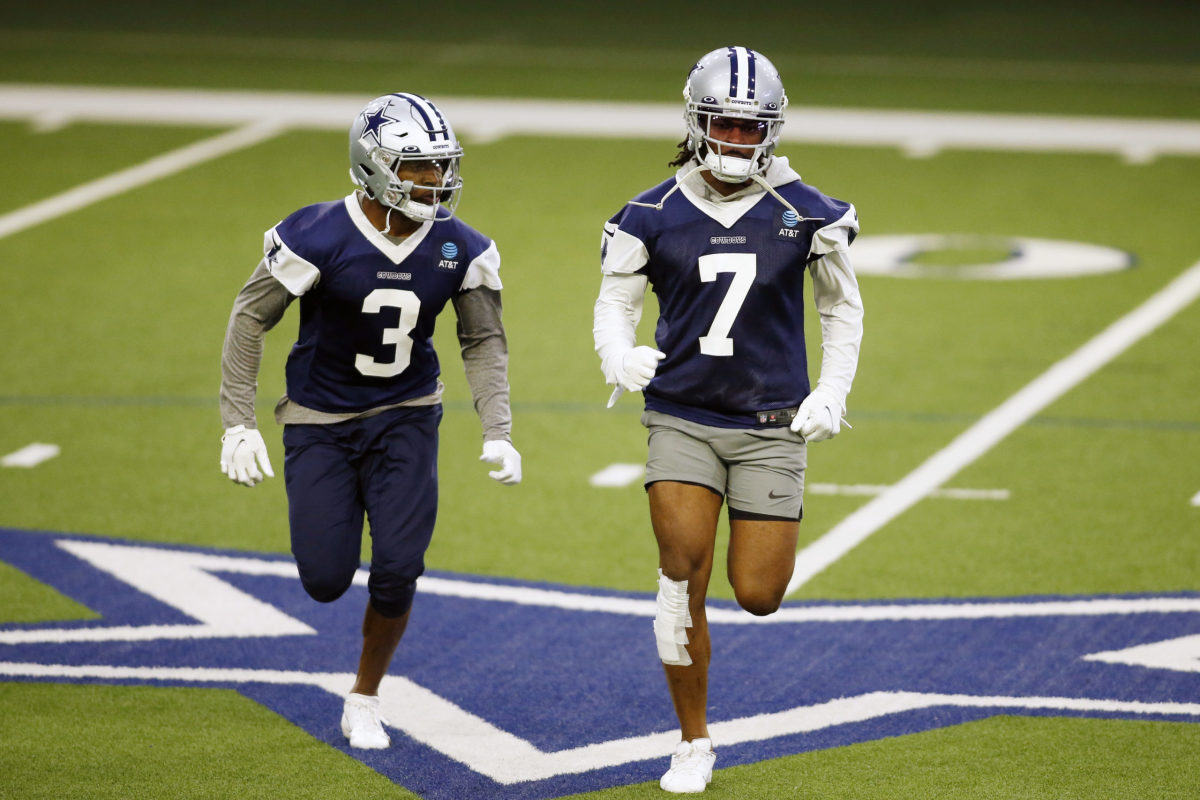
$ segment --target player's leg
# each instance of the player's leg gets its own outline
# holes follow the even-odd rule
[[[706,441],[713,429],[654,412],[647,412],[642,418],[650,433],[646,480],[649,494],[651,518],[660,553],[659,587],[654,630],[671,697],[680,722],[681,740],[659,785],[670,792],[702,792],[711,779],[715,757],[707,728],[707,685],[711,649],[704,601],[710,579],[717,525],[726,478],[725,467]]]
[[[664,663],[666,678],[684,741],[708,737],[706,713],[707,699],[707,677],[711,651],[705,608],[705,599],[712,568],[716,531],[722,497],[706,487],[671,481],[660,481],[651,484],[648,491],[652,526],[659,546],[659,565],[667,584],[660,588],[660,606],[663,592],[673,590],[684,593],[691,626],[685,628],[687,643],[684,647],[687,659],[669,659],[691,663]],[[662,638],[662,619],[656,619],[656,635]]]
[[[362,626],[362,646],[356,678],[352,693],[370,696],[377,695],[380,682],[385,674],[396,649],[406,629],[410,613],[411,607],[398,617],[387,617],[376,610],[374,603],[369,600],[366,606]]]
[[[368,587],[370,597],[363,622],[363,645],[354,693],[375,695],[408,623],[417,579],[424,571],[424,557],[434,530],[438,499],[437,466],[438,427],[441,417],[441,406],[390,410],[367,420],[364,453],[359,469],[372,540],[372,555]]]
[[[740,519],[730,514],[730,540],[727,566],[729,578],[739,605],[750,613],[761,616],[773,613],[779,608],[794,568],[799,521]]]
[[[285,448],[285,483],[287,492],[291,547],[303,586],[310,596],[320,602],[333,602],[348,589],[359,566],[364,516],[364,509],[359,497],[357,472],[352,463],[352,450],[346,446],[344,438],[347,422],[337,425],[286,425],[283,436]]]
[[[745,610],[760,616],[773,613],[780,605],[793,572],[802,506],[807,451],[803,442],[786,428],[770,428],[728,433],[719,438],[715,448],[728,462],[728,509],[730,528],[727,571],[737,600]]]
[[[289,500],[292,548],[303,585],[308,593],[318,601],[332,602],[348,589],[359,566],[364,515],[364,509],[360,500],[357,447],[359,420],[330,425],[285,425],[285,477]],[[355,748],[386,748],[390,742],[383,730],[378,698],[358,693],[357,685],[345,702],[341,723],[343,732]],[[363,628],[377,629],[372,619],[366,619]]]
[[[707,691],[711,648],[705,608],[705,599],[711,574],[716,531],[722,497],[707,487],[672,481],[660,481],[649,486],[651,518],[660,552],[660,583],[655,623],[655,632],[669,690],[680,725],[681,739],[672,756],[670,766],[660,780],[660,788],[675,793],[703,792],[711,779],[715,756],[707,727]],[[686,616],[679,618],[680,604],[686,604]]]

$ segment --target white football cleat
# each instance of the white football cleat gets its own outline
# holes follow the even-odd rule
[[[716,755],[712,748],[711,738],[699,738],[690,742],[682,741],[678,744],[671,759],[671,765],[660,781],[660,786],[663,790],[674,793],[696,793],[703,792],[711,780]]]
[[[390,739],[382,727],[386,722],[380,711],[380,702],[378,697],[352,693],[347,696],[341,721],[341,728],[351,747],[365,749],[384,749],[390,745]]]

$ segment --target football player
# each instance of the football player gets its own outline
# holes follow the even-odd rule
[[[707,726],[706,707],[710,644],[705,608],[721,505],[727,505],[730,530],[727,571],[739,605],[756,616],[777,611],[792,573],[802,511],[807,445],[838,435],[857,364],[864,310],[847,251],[859,228],[855,208],[804,183],[785,158],[775,155],[788,101],[778,71],[765,56],[745,47],[731,46],[708,52],[690,70],[684,88],[687,135],[674,162],[676,175],[637,196],[605,224],[602,239],[602,280],[594,311],[594,340],[606,381],[615,387],[610,406],[622,391],[643,391],[645,408],[642,421],[649,431],[646,477],[651,523],[659,548],[658,596],[654,632],[683,736],[660,783],[670,793],[702,792],[710,781],[715,757]],[[823,339],[819,381],[810,387],[804,330],[804,275],[809,274]],[[647,286],[657,294],[659,309],[654,346],[637,345],[635,334]]]
[[[231,480],[251,487],[273,473],[264,442],[255,422],[254,401],[264,337],[299,297],[299,333],[286,363],[286,392],[275,408],[276,421],[282,423],[291,544],[304,588],[318,602],[332,602],[348,589],[358,568],[364,515],[369,519],[372,547],[361,654],[355,683],[345,702],[341,726],[352,748],[383,748],[389,746],[377,690],[406,626],[438,510],[437,451],[443,387],[432,339],[436,319],[448,302],[454,306],[466,375],[483,428],[482,460],[499,466],[487,474],[504,485],[521,481],[521,458],[511,441],[506,335],[501,320],[500,258],[495,243],[454,216],[462,186],[459,168],[463,151],[446,118],[432,102],[414,93],[397,93],[373,99],[353,121],[349,135],[350,176],[358,189],[344,198],[303,207],[265,232],[262,259],[235,300],[223,347],[220,407],[225,429],[219,466]]]

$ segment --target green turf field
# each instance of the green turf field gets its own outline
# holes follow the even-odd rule
[[[740,9],[754,24],[720,25],[717,10],[692,4],[514,7],[457,4],[410,26],[399,6],[359,3],[354,13],[301,2],[284,16],[261,5],[43,4],[0,19],[0,84],[187,87],[377,94],[405,88],[433,97],[527,97],[675,102],[688,62],[722,43],[757,46],[780,66],[793,106],[941,110],[1200,120],[1200,12],[1188,3],[1108,3],[867,4],[849,21],[828,10]],[[0,456],[37,441],[59,444],[62,454],[31,469],[0,468],[0,526],[270,553],[288,552],[285,496],[280,477],[248,492],[219,474],[218,359],[231,301],[259,257],[263,231],[298,206],[347,193],[344,131],[294,130],[0,239]],[[810,450],[809,483],[893,485],[1033,380],[1200,261],[1199,158],[1169,155],[1138,164],[1107,153],[954,150],[912,159],[896,147],[781,146],[806,181],[857,206],[864,234],[951,233],[1080,241],[1131,253],[1133,269],[1074,279],[995,281],[862,277],[866,334],[848,416],[855,428]],[[458,214],[498,242],[503,258],[515,438],[526,476],[516,490],[492,484],[478,460],[479,434],[447,314],[437,334],[447,391],[440,460],[442,507],[428,563],[435,570],[644,593],[652,592],[656,554],[641,487],[592,489],[587,478],[607,465],[644,457],[637,397],[610,409],[590,337],[600,225],[633,194],[666,178],[676,140],[524,137],[465,142],[465,193]],[[798,589],[792,600],[869,600],[1200,592],[1200,307],[1192,303],[1003,438],[947,481],[947,488],[1008,490],[1007,500],[922,499]],[[0,682],[0,798],[411,797],[410,793],[233,691]],[[811,752],[719,772],[708,794],[720,798],[1189,798],[1200,796],[1200,728],[1193,722],[997,717],[965,725]],[[222,132],[217,128],[83,123],[58,128],[0,121],[0,216]],[[89,618],[90,610],[0,562],[0,625]],[[280,430],[271,419],[297,317],[293,311],[268,339],[257,411],[277,472],[283,467]],[[863,495],[809,494],[800,539],[811,543],[871,500]],[[597,800],[662,796],[654,783],[590,793]],[[710,594],[731,598],[719,558]]]

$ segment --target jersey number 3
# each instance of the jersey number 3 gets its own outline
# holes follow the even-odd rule
[[[699,347],[702,354],[712,356],[733,356],[734,340],[728,335],[753,283],[756,273],[756,253],[718,253],[701,256],[698,260],[700,279],[705,283],[714,281],[719,273],[733,272],[733,279],[706,335],[699,337]]]
[[[375,289],[364,298],[363,314],[379,313],[383,307],[392,307],[400,309],[398,326],[383,329],[382,344],[395,344],[395,358],[390,362],[381,362],[368,355],[356,353],[355,367],[361,374],[373,377],[388,378],[401,374],[410,364],[413,341],[408,335],[417,324],[421,300],[413,291],[394,289]]]

